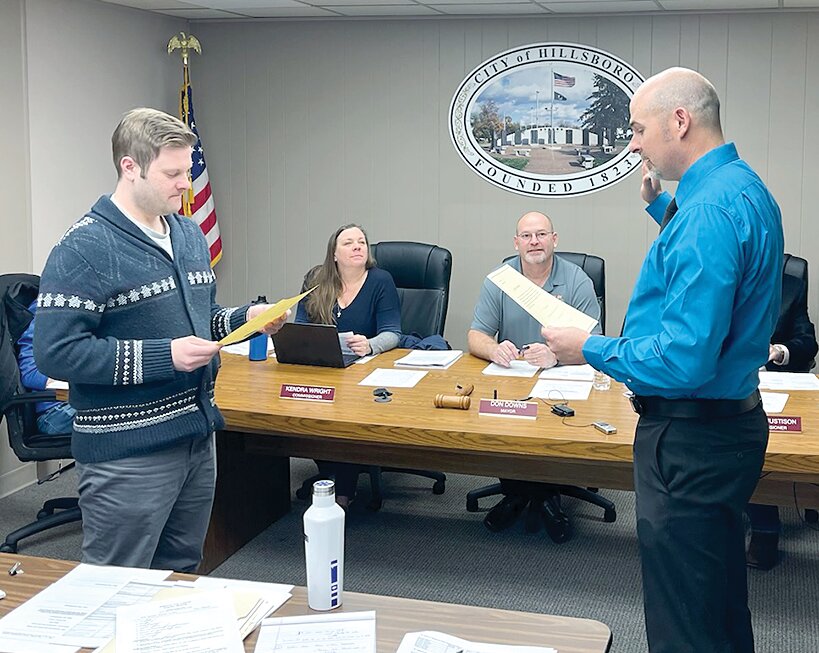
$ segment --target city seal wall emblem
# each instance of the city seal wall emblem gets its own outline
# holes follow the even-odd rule
[[[520,46],[498,54],[477,66],[460,84],[451,102],[449,116],[450,136],[457,151],[474,172],[489,182],[506,190],[531,197],[548,198],[571,197],[598,191],[620,181],[640,166],[640,156],[629,152],[629,102],[644,79],[635,68],[620,58],[596,48],[578,44],[549,42]]]

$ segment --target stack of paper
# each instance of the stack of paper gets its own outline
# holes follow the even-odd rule
[[[395,361],[394,364],[397,367],[404,367],[418,369],[446,369],[463,356],[463,351],[459,350],[413,350],[407,355]]]
[[[582,365],[563,365],[547,369],[540,373],[539,378],[544,379],[575,381],[593,381],[594,377],[594,369],[588,364]]]

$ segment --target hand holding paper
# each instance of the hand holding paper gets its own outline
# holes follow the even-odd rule
[[[556,357],[559,364],[582,364],[586,363],[582,350],[585,343],[589,337],[589,333],[578,328],[574,327],[544,327],[541,332],[548,346]]]
[[[257,310],[255,316],[249,312],[256,307],[253,307],[248,311],[248,317],[252,317],[244,325],[237,329],[221,340],[219,344],[226,345],[241,341],[253,334],[260,331],[267,333],[268,328],[273,329],[272,333],[278,330],[283,322],[282,317],[286,315],[287,311],[295,305],[315,289],[315,286],[309,290],[294,297],[280,300],[272,305],[261,305],[261,311]]]

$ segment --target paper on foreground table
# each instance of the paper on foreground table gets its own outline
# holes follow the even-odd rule
[[[286,311],[293,307],[317,287],[315,286],[307,291],[296,296],[280,300],[271,306],[266,310],[257,316],[229,334],[218,342],[224,345],[232,344],[242,340],[257,332],[267,324],[284,315]]]
[[[518,646],[506,644],[496,644],[473,642],[440,632],[432,631],[406,633],[396,653],[558,653],[557,649],[539,646]]]
[[[330,613],[266,619],[263,621],[255,649],[255,653],[315,653],[319,651],[343,651],[347,653],[376,653],[376,614],[374,610],[358,612]]]
[[[587,315],[553,296],[508,265],[503,265],[486,277],[542,325],[556,327],[576,327],[590,333],[598,322]]]
[[[122,607],[117,610],[116,621],[116,649],[118,653],[176,653],[180,651],[200,651],[210,653],[245,653],[232,607],[230,595],[216,591],[192,591],[177,598]]]

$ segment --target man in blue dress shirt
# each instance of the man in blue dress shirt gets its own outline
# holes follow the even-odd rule
[[[766,364],[780,302],[783,238],[779,207],[759,177],[722,138],[717,94],[710,82],[694,71],[674,67],[648,79],[635,94],[630,106],[633,135],[629,148],[643,157],[642,197],[661,228],[645,259],[629,305],[622,337],[591,336],[577,329],[544,328],[543,334],[560,363],[588,363],[627,385],[634,393],[634,407],[640,415],[634,442],[634,472],[647,634],[651,653],[746,653],[754,650],[746,580],[742,512],[759,479],[769,432],[757,389],[759,366]],[[659,179],[679,180],[675,199],[660,191]]]

